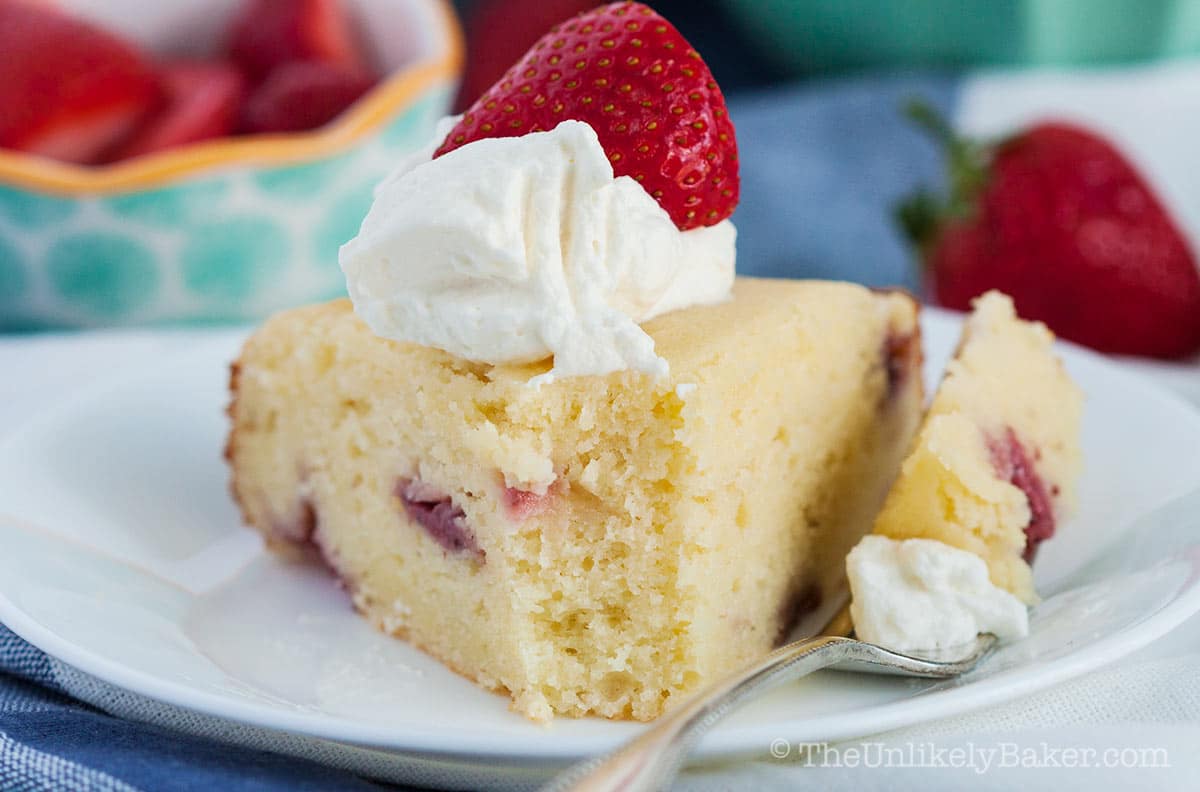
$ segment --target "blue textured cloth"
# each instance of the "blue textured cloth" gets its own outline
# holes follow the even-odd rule
[[[922,97],[950,118],[958,81],[947,77],[898,76],[888,78],[843,80],[768,92],[731,101],[731,115],[736,123],[742,179],[741,201],[733,219],[738,229],[738,272],[745,275],[853,280],[872,286],[902,286],[914,289],[917,282],[911,254],[892,220],[895,203],[921,185],[936,185],[941,179],[941,155],[925,136],[901,115],[900,108],[909,97]]]
[[[45,790],[49,792],[162,790],[199,791],[218,790],[375,790],[385,787],[300,759],[222,744],[175,733],[159,727],[118,719],[67,697],[56,683],[48,658],[0,624],[0,790]]]
[[[890,219],[893,203],[918,184],[934,182],[940,167],[935,149],[901,119],[898,108],[906,98],[917,94],[948,111],[954,102],[955,82],[949,78],[904,76],[800,86],[742,97],[731,102],[731,112],[737,124],[742,172],[742,202],[734,219],[739,229],[739,269],[743,274],[851,279],[874,285],[915,285],[910,258]],[[347,773],[290,757],[226,745],[118,718],[68,698],[55,680],[51,664],[43,654],[0,625],[0,790],[240,790],[373,789],[381,787]]]

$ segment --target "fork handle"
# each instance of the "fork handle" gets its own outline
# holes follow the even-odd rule
[[[743,703],[766,689],[850,658],[858,642],[847,638],[823,636],[786,645],[729,676],[665,714],[637,738],[610,754],[573,765],[542,788],[544,792],[646,792],[665,787],[675,775],[686,756],[699,739],[711,726]]]

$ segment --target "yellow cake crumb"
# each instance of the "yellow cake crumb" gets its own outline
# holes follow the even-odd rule
[[[377,338],[344,301],[294,310],[273,318],[248,341],[237,366],[229,448],[234,491],[247,520],[277,546],[313,544],[345,581],[359,610],[383,630],[406,638],[481,685],[510,694],[514,709],[536,720],[561,715],[648,719],[720,674],[773,648],[798,612],[840,583],[843,557],[870,526],[916,429],[922,399],[916,305],[911,298],[846,284],[738,279],[732,301],[669,313],[644,325],[672,372],[663,382],[632,372],[560,379],[536,389],[526,384],[550,365],[492,366],[464,361],[438,350]],[[420,520],[440,521],[446,532],[439,540]]]

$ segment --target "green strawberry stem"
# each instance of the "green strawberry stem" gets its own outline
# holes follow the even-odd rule
[[[923,188],[899,204],[896,210],[896,218],[906,235],[919,251],[924,252],[936,237],[939,229],[947,219],[962,219],[970,216],[975,208],[976,200],[986,183],[993,147],[958,135],[936,109],[922,99],[911,99],[905,105],[904,112],[915,124],[927,132],[943,149],[949,181],[949,192],[943,197]]]

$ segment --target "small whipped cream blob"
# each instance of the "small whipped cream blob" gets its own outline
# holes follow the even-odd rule
[[[858,639],[898,651],[931,650],[968,644],[982,633],[991,633],[1004,642],[1028,635],[1028,609],[1017,597],[991,583],[985,561],[976,555],[935,540],[921,539],[894,540],[880,535],[868,535],[847,555],[847,572],[852,595],[851,616]]]
[[[341,247],[340,262],[356,312],[378,336],[439,348],[468,360],[493,364],[534,362],[553,356],[552,371],[533,380],[536,385],[561,377],[604,374],[627,369],[664,377],[669,365],[655,353],[653,339],[638,325],[667,311],[728,300],[734,280],[736,230],[730,221],[681,232],[654,199],[632,177],[617,177],[590,124],[566,120],[550,131],[475,141],[433,160],[432,153],[456,119],[443,119],[433,144],[401,165],[376,188],[375,199],[357,237]]]

